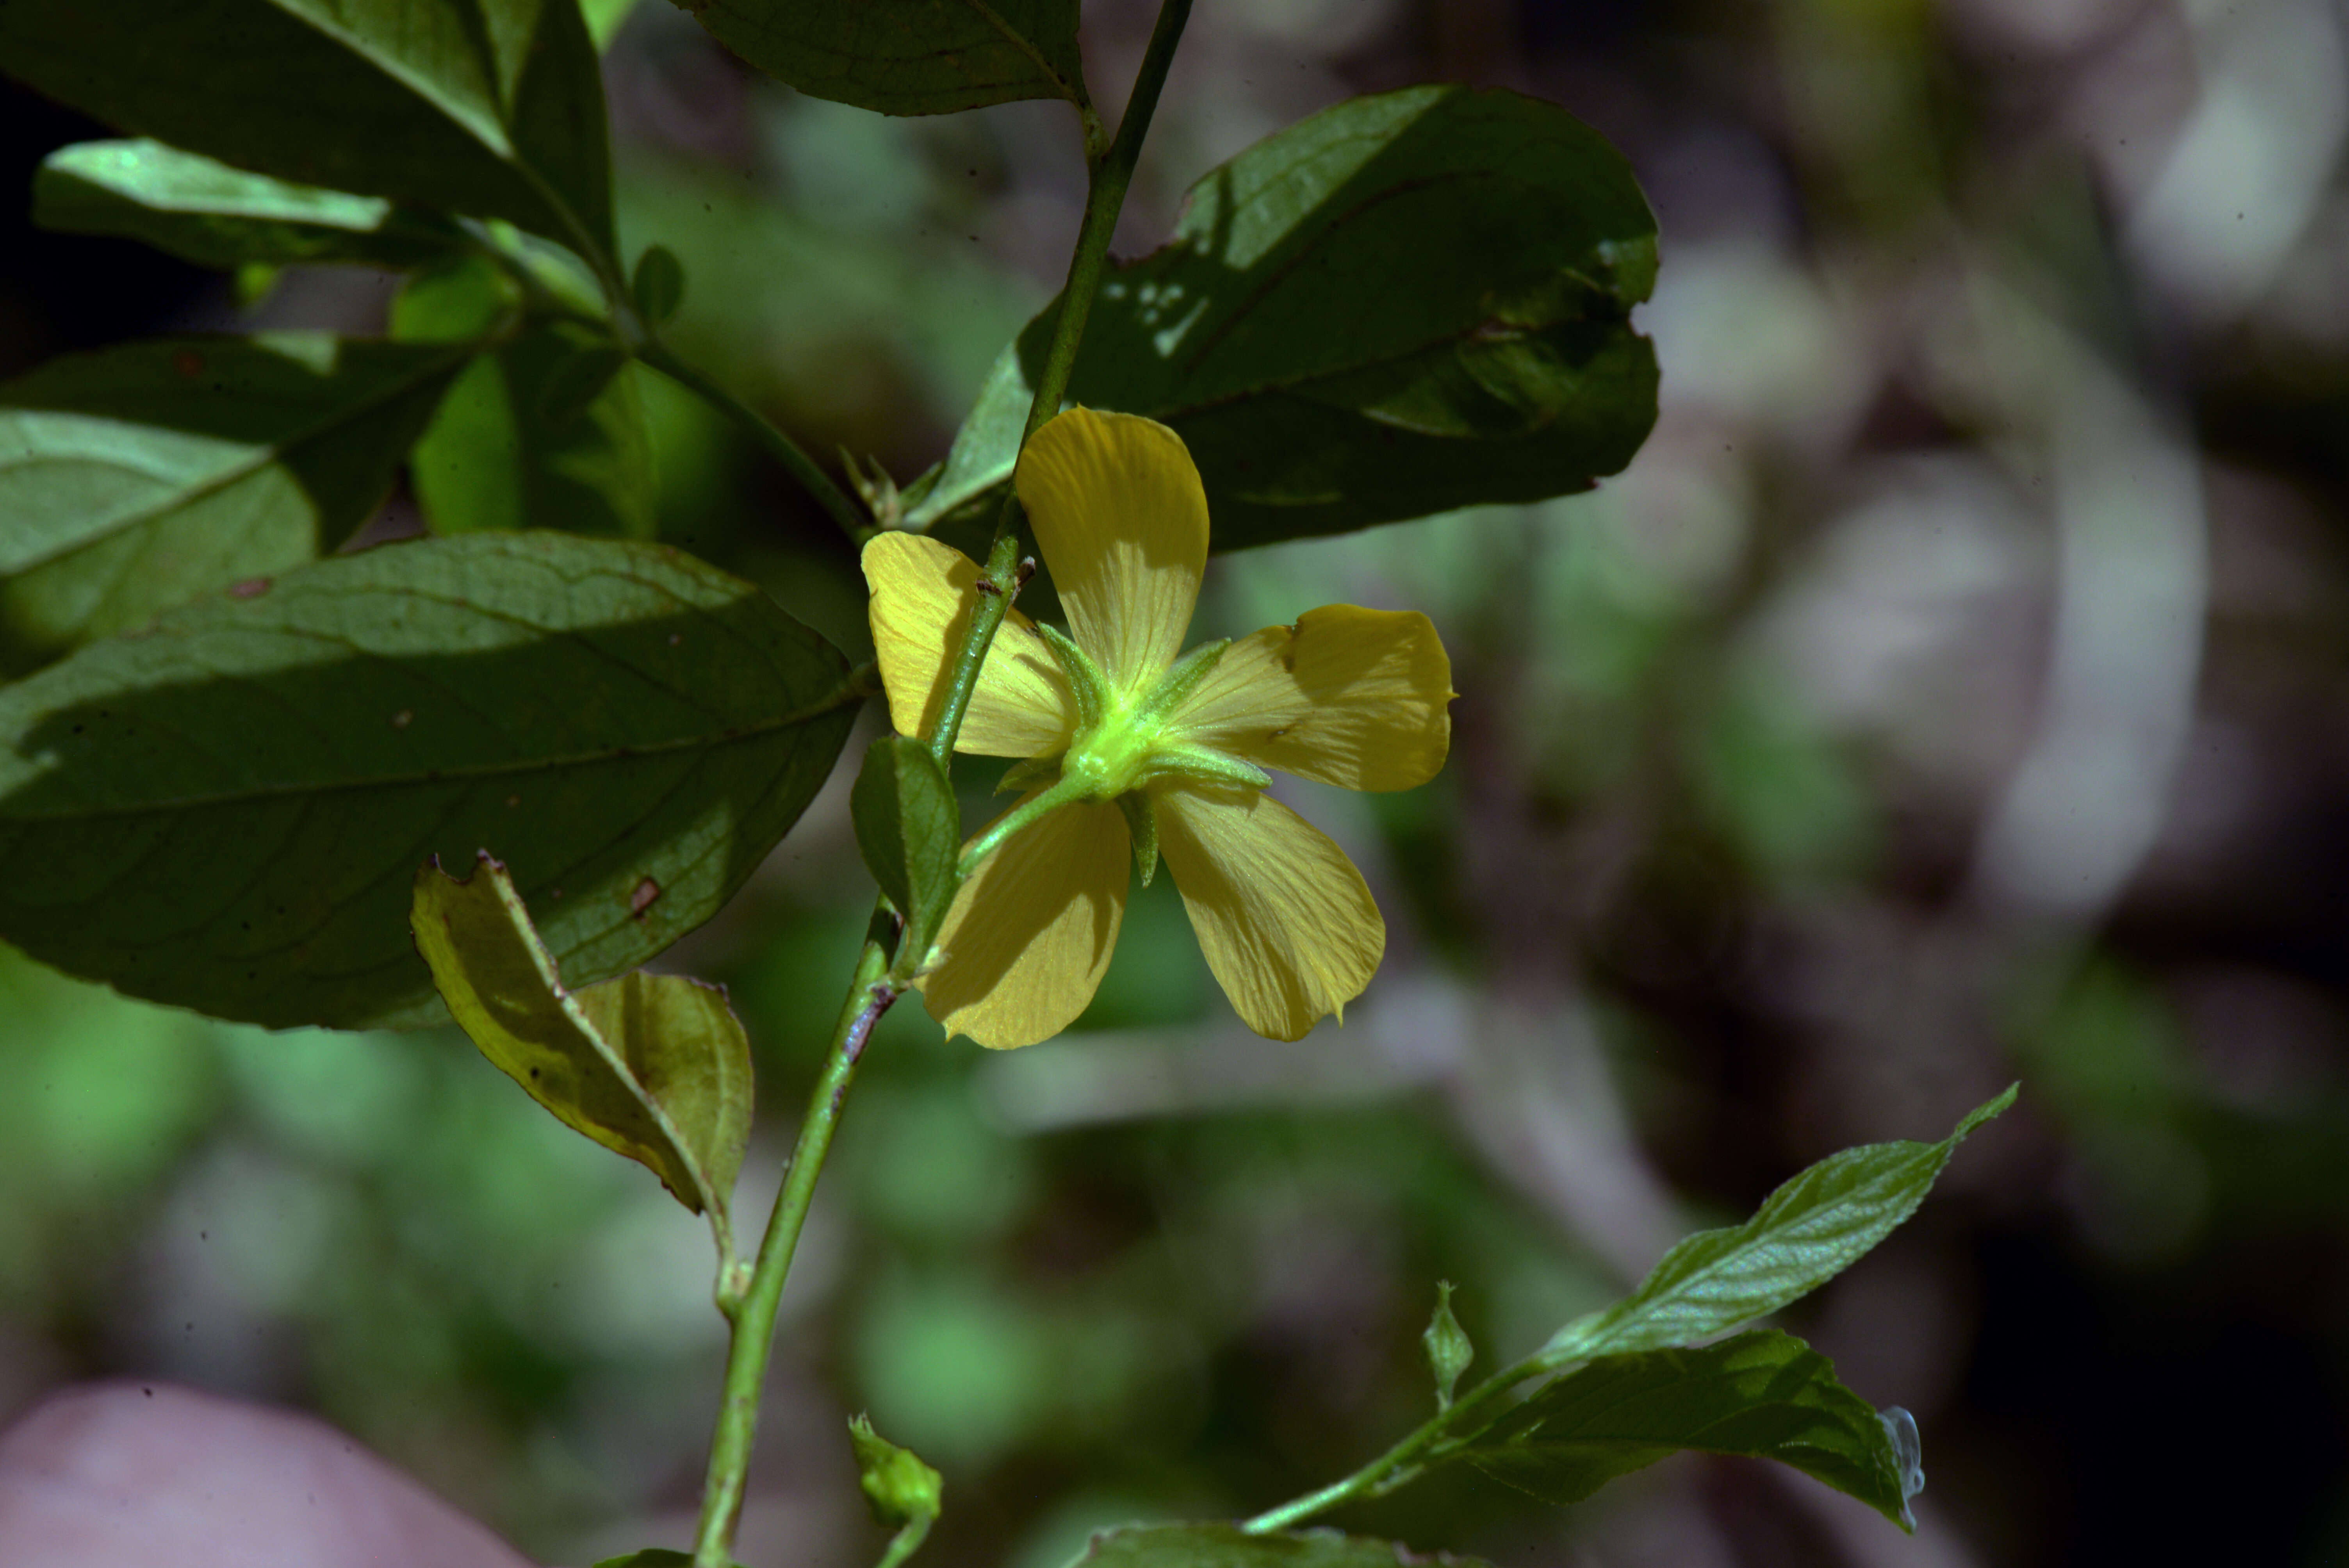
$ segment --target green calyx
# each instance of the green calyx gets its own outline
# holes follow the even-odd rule
[[[1247,762],[1190,741],[1171,718],[1218,663],[1229,645],[1227,640],[1205,644],[1185,654],[1143,692],[1119,693],[1090,656],[1057,629],[1040,624],[1037,628],[1069,682],[1078,710],[1078,727],[1068,750],[1057,759],[1057,778],[1075,783],[1085,799],[1122,800],[1153,780],[1176,776],[1227,788],[1264,788],[1270,776]],[[1145,884],[1155,862],[1154,831],[1143,873]],[[1023,785],[1042,781],[1040,769],[1021,778]],[[1136,830],[1137,855],[1141,855],[1142,833]]]

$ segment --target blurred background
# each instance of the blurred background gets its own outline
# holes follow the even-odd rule
[[[1351,1469],[1428,1410],[1418,1334],[1445,1278],[1488,1371],[1638,1277],[1684,1230],[1740,1217],[1794,1170],[1849,1142],[1932,1136],[2015,1077],[2023,1106],[1966,1146],[1925,1211],[1877,1253],[1787,1316],[1868,1399],[1916,1411],[1930,1479],[1914,1540],[1790,1471],[1682,1458],[1557,1512],[1471,1476],[1440,1478],[1331,1522],[1518,1564],[1999,1564],[2349,1561],[2349,11],[2314,0],[1201,0],[1118,242],[1136,254],[1164,236],[1187,182],[1257,138],[1348,95],[1436,78],[1513,87],[1567,105],[1630,154],[1662,222],[1661,287],[1640,317],[1664,362],[1662,420],[1630,471],[1593,493],[1217,560],[1201,634],[1241,633],[1330,600],[1428,610],[1455,659],[1454,754],[1433,786],[1402,797],[1291,794],[1365,868],[1390,923],[1387,965],[1344,1024],[1286,1047],[1247,1035],[1212,985],[1166,882],[1135,897],[1113,971],[1078,1031],[1021,1054],[988,1057],[900,1006],[874,1045],[792,1281],[740,1553],[749,1568],[853,1568],[875,1555],[842,1422],[860,1408],[947,1474],[936,1568],[1053,1568],[1102,1523],[1250,1512]],[[647,1177],[546,1119],[456,1036],[266,1035],[129,1003],[0,953],[0,1419],[62,1380],[133,1372],[318,1409],[553,1563],[687,1538],[723,1347],[704,1232]],[[907,480],[941,454],[991,356],[1059,283],[1082,192],[1066,109],[1031,103],[941,120],[887,120],[756,79],[667,5],[644,5],[608,57],[628,252],[664,241],[689,268],[680,346],[824,454],[844,445]],[[286,273],[259,303],[147,250],[24,228],[25,182],[43,153],[99,129],[0,83],[0,373],[122,337],[263,325],[378,330],[393,281],[354,270]],[[846,825],[844,773],[736,903],[660,965],[725,980],[758,1045],[762,1119],[740,1202],[762,1213],[870,902]],[[667,537],[758,581],[847,648],[863,647],[849,551],[783,477],[649,373]],[[1096,96],[1119,102],[1154,14],[1143,0],[1091,0],[1085,15]],[[396,494],[370,538],[418,526]],[[961,777],[981,812],[995,766]]]

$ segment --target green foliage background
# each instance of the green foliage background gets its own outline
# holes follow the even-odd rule
[[[841,1418],[860,1408],[947,1477],[930,1562],[1053,1568],[1104,1522],[1241,1513],[1325,1480],[1427,1413],[1419,1336],[1440,1277],[1489,1368],[1635,1280],[1685,1229],[1738,1219],[1794,1168],[1856,1140],[1933,1135],[2020,1070],[2030,1109],[1979,1137],[1918,1225],[1789,1319],[1869,1401],[1914,1408],[1926,1431],[1925,1532],[1981,1563],[2189,1555],[2313,1563],[2348,1547],[2341,1284],[2348,1175],[2338,724],[2344,224],[2323,65],[2258,76],[2303,13],[2279,0],[2229,15],[1829,2],[1656,8],[1254,0],[1201,7],[1119,240],[1137,254],[1175,232],[1180,192],[1245,144],[1349,94],[1435,79],[1508,84],[1572,107],[1630,152],[1663,220],[1662,293],[1638,318],[1662,353],[1664,419],[1629,474],[1595,493],[1227,556],[1213,569],[1203,633],[1242,633],[1335,598],[1430,611],[1456,658],[1456,758],[1429,790],[1390,799],[1299,790],[1370,872],[1392,929],[1389,964],[1344,1030],[1270,1047],[1233,1024],[1164,884],[1136,897],[1115,968],[1076,1036],[1011,1057],[947,1047],[910,1005],[884,1023],[793,1284],[741,1554],[749,1565],[866,1563],[884,1537],[863,1515]],[[682,1533],[722,1354],[700,1227],[632,1169],[557,1127],[453,1035],[268,1035],[120,1000],[10,957],[1,977],[0,1404],[67,1377],[126,1370],[315,1405],[554,1563]],[[675,341],[819,451],[874,456],[902,482],[940,459],[1001,349],[1050,301],[1082,191],[1060,102],[916,122],[790,93],[741,70],[681,15],[648,5],[608,55],[624,254],[658,241],[686,263]],[[1518,1560],[1892,1563],[1902,1542],[1858,1504],[1754,1466],[1675,1460],[1561,1516],[1464,1470],[1347,1518],[1353,1528]],[[728,982],[759,1057],[761,1115],[741,1210],[773,1171],[865,913],[843,771],[727,912],[665,962]],[[599,532],[651,532],[744,574],[855,657],[854,569],[826,518],[698,404],[636,376],[652,440]],[[0,260],[0,360],[23,372],[63,350],[213,326],[374,333],[393,318],[383,275],[296,266],[243,307],[224,282],[129,260],[135,246],[39,235]],[[270,210],[291,261],[439,242],[374,217]],[[414,527],[437,482],[423,461],[382,513],[261,511],[274,528],[379,540]],[[2188,156],[2206,105],[2256,79],[2268,151]],[[1089,75],[1122,86],[1149,8],[1094,0]],[[97,129],[10,97],[23,160]],[[522,225],[556,226],[493,160],[468,176]],[[548,408],[511,390],[558,356],[517,344],[497,361],[518,419]],[[2198,1426],[2262,1435],[2215,1453],[2180,1441]],[[435,375],[427,330],[383,354]],[[371,495],[364,439],[330,469]],[[422,419],[393,397],[349,428]],[[974,809],[992,776],[957,769]]]

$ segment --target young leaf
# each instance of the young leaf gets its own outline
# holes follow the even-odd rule
[[[462,881],[446,874],[437,861],[420,867],[414,879],[409,922],[415,944],[453,1018],[487,1057],[562,1121],[595,1141],[648,1167],[688,1210],[709,1214],[722,1251],[731,1255],[729,1199],[747,1146],[753,1100],[749,1040],[720,989],[681,976],[655,976],[637,971],[569,993],[503,866],[482,851],[473,872]]]
[[[608,536],[648,538],[656,531],[657,492],[651,443],[637,371],[607,332],[584,323],[562,319],[531,326],[499,350],[476,361],[455,381],[409,458],[410,477],[433,531],[445,534],[541,528]]]
[[[1488,1568],[1479,1560],[1445,1553],[1418,1554],[1390,1542],[1346,1536],[1328,1531],[1248,1532],[1228,1522],[1124,1528],[1095,1534],[1087,1550],[1070,1568],[1415,1568],[1421,1564],[1441,1564],[1450,1568]]]
[[[1079,0],[690,0],[687,6],[709,31],[750,63],[805,93],[895,115],[944,114],[1020,98],[1059,98],[1079,105],[1087,103],[1077,43]]]
[[[957,891],[956,864],[961,839],[959,808],[945,772],[921,741],[900,737],[884,737],[872,744],[851,795],[852,818],[860,851],[881,889],[905,921],[902,944],[919,959]]]
[[[1218,550],[1350,530],[1474,503],[1530,500],[1580,490],[1628,463],[1655,419],[1657,372],[1652,348],[1628,319],[1653,284],[1656,223],[1622,156],[1564,109],[1507,91],[1429,85],[1341,103],[1256,144],[1194,185],[1173,243],[1119,270],[1104,284],[1089,320],[1070,401],[1155,417],[1181,433],[1206,484]],[[907,510],[909,524],[925,527],[966,510],[1009,476],[1030,391],[1058,305],[1039,315],[996,368],[937,480]]]
[[[1908,1531],[1914,1529],[1898,1457],[1885,1425],[1871,1406],[1837,1381],[1831,1363],[1789,1335],[1757,1329],[1699,1349],[1669,1349],[1604,1357],[1552,1381],[1474,1437],[1454,1457],[1512,1486],[1557,1504],[1578,1502],[1609,1480],[1682,1449],[1778,1460],[1869,1504]]]
[[[576,248],[612,249],[608,139],[598,62],[576,0],[74,0],[69,4],[0,5],[0,70],[107,123],[287,181],[501,219]]]
[[[636,309],[647,325],[657,327],[667,322],[682,304],[687,280],[681,260],[666,245],[655,244],[647,247],[639,258],[632,282],[632,294]]]
[[[1801,1171],[1776,1190],[1746,1224],[1696,1233],[1673,1247],[1635,1292],[1619,1304],[1565,1326],[1543,1348],[1540,1358],[1552,1368],[1606,1355],[1692,1343],[1778,1310],[1818,1286],[1864,1255],[1916,1210],[1962,1140],[2013,1104],[2017,1088],[2013,1086],[1966,1115],[1948,1138],[1935,1144],[1899,1141],[1847,1149]]]
[[[186,339],[135,344],[55,361],[0,389],[0,665],[26,669],[89,638],[142,624],[160,609],[231,584],[284,571],[340,542],[381,501],[399,460],[473,349],[468,345],[405,346],[341,340],[318,334],[281,334],[244,339]]]
[[[448,218],[370,196],[300,185],[245,171],[151,139],[80,142],[59,150],[44,161],[35,179],[33,221],[44,229],[132,238],[202,265],[232,269],[250,263],[358,263],[395,268],[423,265],[461,252],[470,244],[464,231]]]
[[[166,614],[149,634],[95,644],[0,695],[0,935],[49,963],[136,995],[271,1026],[416,1026],[446,1016],[407,930],[412,869],[428,858],[460,864],[489,846],[505,861],[563,972],[580,984],[633,968],[713,914],[797,818],[836,759],[864,689],[839,654],[754,587],[673,551],[646,544],[533,532],[415,541],[330,559]]]
[[[594,46],[600,52],[607,48],[636,8],[638,0],[582,0],[582,7]]]
[[[1438,1284],[1438,1302],[1423,1339],[1435,1380],[1438,1409],[1449,1409],[1460,1377],[1474,1359],[1474,1346],[1451,1310],[1452,1284],[1447,1281]]]

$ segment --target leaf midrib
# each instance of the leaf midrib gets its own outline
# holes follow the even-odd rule
[[[1081,107],[1088,104],[1087,97],[1081,85],[1068,80],[1045,58],[1040,50],[1026,35],[1014,27],[984,0],[962,0],[968,8],[976,13],[1020,53],[1049,80],[1057,86],[1064,98]]]

